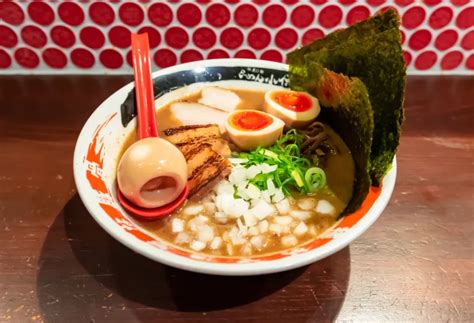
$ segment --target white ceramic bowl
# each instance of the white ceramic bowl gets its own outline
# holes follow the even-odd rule
[[[113,94],[100,105],[90,117],[84,126],[77,141],[74,154],[74,176],[79,195],[89,212],[104,230],[127,247],[153,260],[178,268],[196,272],[221,275],[254,275],[278,272],[300,267],[317,261],[337,252],[348,245],[370,227],[380,215],[388,203],[394,187],[396,176],[396,162],[385,178],[381,189],[372,188],[360,210],[345,217],[323,235],[308,243],[286,251],[268,255],[242,258],[219,257],[190,252],[176,247],[144,230],[139,223],[122,208],[116,199],[115,170],[120,149],[126,137],[136,128],[136,117],[125,128],[122,123],[121,106],[134,85],[130,83]],[[153,74],[155,90],[157,108],[173,98],[197,89],[207,82],[222,82],[233,87],[271,88],[288,86],[287,65],[265,61],[238,59],[224,59],[203,61],[179,65],[158,71]]]

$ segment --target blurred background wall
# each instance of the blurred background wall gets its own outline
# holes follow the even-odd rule
[[[410,74],[474,74],[474,5],[472,0],[426,0],[422,1],[406,0],[374,0],[360,1],[350,0],[328,1],[322,0],[246,1],[242,0],[212,1],[90,1],[0,1],[0,74],[62,73],[91,74],[131,73],[130,32],[148,32],[152,49],[153,70],[181,63],[206,59],[230,57],[255,58],[284,62],[286,53],[336,30],[346,27],[388,7],[394,7],[402,17],[402,36],[405,59]]]

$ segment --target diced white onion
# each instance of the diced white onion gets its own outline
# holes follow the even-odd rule
[[[262,172],[262,171],[260,167],[256,165],[253,165],[246,169],[246,178],[248,179],[252,179]]]
[[[203,223],[209,222],[209,218],[206,216],[201,214],[199,215],[198,216],[198,217],[202,222]]]
[[[280,225],[275,223],[271,223],[269,227],[269,231],[278,235],[282,233],[283,231],[283,227]]]
[[[197,237],[199,241],[205,242],[209,242],[213,240],[214,236],[214,232],[213,228],[208,225],[204,225],[200,227],[197,233]]]
[[[251,247],[250,243],[245,243],[242,247],[240,251],[242,255],[251,255],[252,253],[252,245]]]
[[[283,215],[288,214],[290,211],[290,204],[288,199],[284,199],[275,204],[275,205],[279,213]]]
[[[259,166],[261,166],[262,173],[266,174],[269,173],[273,172],[279,167],[276,165],[270,165],[266,163],[263,163]]]
[[[285,247],[293,247],[299,244],[298,238],[310,234],[315,237],[319,234],[317,225],[304,223],[316,214],[335,215],[335,207],[327,200],[317,200],[311,196],[296,200],[285,196],[281,188],[277,188],[275,183],[270,177],[266,181],[267,189],[261,191],[256,185],[249,183],[248,179],[254,177],[259,174],[272,172],[276,166],[265,164],[256,165],[246,169],[239,165],[248,161],[240,158],[230,158],[231,163],[235,165],[228,180],[223,180],[215,187],[213,191],[197,204],[193,202],[182,209],[182,214],[187,217],[171,219],[171,231],[176,234],[174,242],[181,245],[186,244],[192,250],[201,251],[208,247],[212,250],[219,250],[228,255],[240,254],[245,255],[250,255],[257,250],[264,250],[270,233],[279,236],[281,245]],[[224,224],[235,221],[231,229],[217,235],[216,223]]]
[[[312,216],[312,212],[308,211],[300,210],[291,210],[289,214],[293,217],[298,219],[304,221],[308,219]]]
[[[274,222],[281,225],[286,226],[288,226],[293,220],[293,218],[289,216],[277,216],[275,217],[274,218]]]
[[[172,221],[172,232],[175,233],[182,232],[184,229],[184,224],[185,224],[183,220],[176,218],[175,217]]]
[[[242,164],[248,162],[248,159],[246,158],[228,158],[229,162],[233,164]]]
[[[203,220],[199,217],[195,217],[193,218],[187,222],[187,224],[191,231],[198,231],[198,228],[204,224]]]
[[[246,193],[250,199],[259,199],[261,196],[261,192],[257,186],[253,184],[249,184],[247,188],[246,189]]]
[[[306,224],[303,222],[301,222],[294,228],[293,233],[298,236],[301,236],[307,233],[308,232],[308,228]]]
[[[308,228],[309,228],[309,233],[314,236],[318,235],[317,234],[317,230],[315,225],[314,224],[310,224]]]
[[[269,195],[272,196],[276,193],[276,188],[274,183],[272,179],[268,178],[267,181],[267,190]]]
[[[240,218],[236,220],[237,224],[237,225],[239,229],[239,234],[242,235],[242,236],[247,234],[247,228],[242,222]]]
[[[238,227],[234,226],[233,226],[229,232],[229,237],[236,236],[237,236],[239,231]]]
[[[215,201],[216,206],[218,210],[224,210],[225,207],[231,203],[232,203],[233,199],[232,192],[232,194],[224,193],[220,194],[218,194]]]
[[[277,203],[285,199],[285,196],[281,188],[277,188],[279,189],[276,189],[274,195],[272,197],[272,201],[273,203]]]
[[[200,213],[204,210],[204,206],[199,204],[195,205],[193,205],[185,207],[182,212],[183,212],[184,215],[189,216],[196,215]]]
[[[215,188],[215,191],[218,195],[227,194],[231,195],[234,194],[234,187],[230,182],[226,180],[222,180]]]
[[[182,233],[177,234],[175,239],[175,243],[177,244],[181,244],[188,243],[191,241],[191,238],[189,234],[184,232],[180,232]]]
[[[206,243],[203,242],[198,240],[195,240],[190,244],[190,248],[196,251],[200,251],[202,250],[206,247]]]
[[[234,246],[235,244],[235,246],[244,244],[246,241],[247,240],[239,236],[234,236],[236,237],[231,237],[231,241]]]
[[[233,248],[232,244],[228,243],[227,243],[226,247],[228,255],[231,255],[229,256],[233,255]]]
[[[229,177],[229,181],[233,184],[238,186],[240,184],[246,181],[247,180],[246,173],[246,169],[244,168],[234,168],[231,173]]]
[[[256,216],[250,211],[248,211],[244,213],[243,217],[246,225],[249,226],[253,226],[257,224],[257,221],[258,223]]]
[[[232,202],[229,206],[224,208],[225,212],[231,216],[231,217],[236,218],[241,216],[246,213],[249,209],[249,203],[246,201],[242,199],[236,199],[232,201]]]
[[[217,222],[225,224],[229,219],[227,215],[223,212],[219,211],[214,213],[214,217]]]
[[[240,218],[238,218],[236,222],[237,224],[237,226],[239,230],[240,231],[246,228],[245,227],[245,226]]]
[[[230,240],[229,231],[224,231],[222,235],[222,239],[227,242]]]
[[[275,210],[273,206],[263,200],[259,200],[255,206],[251,209],[251,212],[260,220],[264,219],[269,216],[273,215],[275,212]]]
[[[335,213],[335,209],[333,205],[329,202],[325,200],[320,200],[317,205],[316,208],[316,212],[321,214],[330,215],[331,215]]]
[[[241,198],[245,200],[249,200],[252,198],[248,195],[248,191],[245,185],[241,185],[237,187],[237,195],[241,197]]]
[[[266,233],[268,231],[269,225],[268,221],[266,220],[262,220],[264,221],[260,221],[258,225],[259,231],[262,233]]]
[[[253,246],[255,248],[258,250],[261,250],[264,246],[265,242],[265,238],[264,237],[260,235],[255,235],[257,236],[253,236],[250,240],[250,242]]]
[[[289,247],[297,245],[298,241],[298,239],[293,235],[286,235],[281,238],[281,242],[285,247]]]
[[[220,248],[222,244],[222,240],[223,241],[221,237],[215,237],[210,244],[210,248],[213,250],[216,250]]]
[[[228,230],[228,237],[231,241],[234,237],[235,238],[239,236],[239,231],[238,227],[233,226],[229,232]]]
[[[252,236],[255,236],[259,234],[259,231],[257,227],[255,226],[251,227],[250,227],[248,231],[248,234]]]
[[[303,199],[299,199],[297,202],[298,207],[303,210],[311,210],[315,208],[316,206],[316,200],[313,198],[301,198]]]
[[[270,203],[271,203],[271,197],[268,191],[264,190],[266,191],[261,191],[261,197],[265,202]]]

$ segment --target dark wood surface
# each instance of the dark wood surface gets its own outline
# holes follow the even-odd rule
[[[474,299],[474,77],[411,77],[408,82],[406,104],[407,117],[398,158],[398,179],[392,199],[383,215],[369,230],[349,247],[326,259],[304,268],[284,273],[258,277],[237,278],[200,275],[177,270],[151,261],[125,248],[105,233],[88,214],[76,192],[72,174],[72,158],[75,141],[82,125],[100,102],[131,79],[127,76],[35,76],[29,77],[1,76],[0,81],[0,322],[158,322],[241,322],[319,322],[332,321],[383,322],[422,321],[439,322],[474,321]]]

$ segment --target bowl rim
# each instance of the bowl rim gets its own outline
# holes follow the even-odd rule
[[[90,203],[90,187],[81,171],[84,167],[84,156],[92,136],[100,122],[104,120],[111,112],[108,108],[113,98],[129,92],[133,87],[133,80],[110,95],[95,109],[82,128],[75,145],[73,161],[74,178],[79,196],[87,210],[94,219],[108,234],[121,243],[136,252],[150,259],[179,269],[208,274],[234,276],[240,276],[266,274],[284,271],[304,266],[322,259],[339,251],[347,246],[366,231],[379,217],[389,202],[395,185],[397,169],[396,157],[394,158],[392,167],[384,179],[380,194],[361,219],[342,235],[317,248],[301,253],[290,253],[289,257],[258,262],[244,259],[236,263],[221,263],[207,262],[197,258],[193,259],[180,256],[158,248],[129,234],[125,234],[124,229],[114,221],[95,203]],[[212,66],[219,67],[233,67],[238,66],[254,68],[265,68],[288,71],[288,65],[281,63],[251,59],[213,59],[176,65],[152,73],[152,78],[180,71],[193,70]]]

